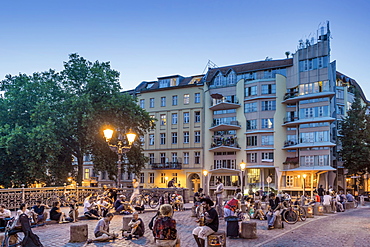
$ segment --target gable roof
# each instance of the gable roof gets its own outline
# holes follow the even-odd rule
[[[241,64],[222,67],[209,69],[206,76],[206,82],[210,82],[218,72],[222,73],[224,75],[228,73],[230,69],[231,70],[235,71],[236,74],[241,74],[243,73],[257,71],[262,70],[279,68],[288,67],[293,65],[293,59],[292,58],[288,59],[275,60],[265,61],[260,61]]]

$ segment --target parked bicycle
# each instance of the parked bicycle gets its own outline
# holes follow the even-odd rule
[[[286,223],[290,224],[294,224],[298,221],[299,217],[299,216],[295,208],[291,204],[289,200],[287,200],[283,202],[283,205],[285,208],[282,213],[282,218]]]
[[[60,197],[56,191],[51,197],[47,198],[45,204],[50,207],[54,207],[53,206],[55,202],[60,202],[60,203],[62,207],[67,206],[70,204],[73,199],[76,199],[76,196],[72,194],[67,193],[63,193]]]
[[[159,204],[159,198],[155,196],[152,195],[152,193],[146,193],[143,195],[141,194],[136,197],[133,201],[133,205],[136,207],[139,207],[146,204],[147,205],[151,208],[156,208]]]

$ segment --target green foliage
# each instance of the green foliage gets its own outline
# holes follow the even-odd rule
[[[37,182],[44,182],[48,184],[63,184],[69,176],[77,171],[77,181],[81,184],[83,172],[82,168],[84,155],[88,153],[93,154],[95,171],[107,171],[111,179],[115,178],[117,174],[117,155],[109,149],[102,136],[102,126],[108,125],[125,130],[131,129],[141,137],[151,126],[149,114],[137,105],[136,101],[129,95],[120,93],[119,72],[110,68],[109,62],[104,63],[88,61],[76,54],[71,54],[69,61],[64,63],[64,70],[58,73],[52,70],[41,73],[35,73],[31,76],[23,74],[16,76],[8,76],[2,81],[0,90],[5,91],[5,98],[0,100],[0,169],[5,172],[0,174],[0,185],[8,187]],[[132,150],[132,154],[128,155],[130,165],[123,168],[130,171],[137,172],[143,167],[145,159],[139,147]],[[73,155],[77,159],[77,170],[71,165]]]
[[[344,167],[348,169],[351,174],[362,174],[368,170],[370,170],[370,127],[369,116],[366,115],[366,106],[361,105],[360,96],[356,93],[356,97],[353,103],[351,108],[348,112],[348,115],[341,121],[339,134],[342,136],[339,136],[342,145],[342,149],[340,150],[340,154],[344,162]]]

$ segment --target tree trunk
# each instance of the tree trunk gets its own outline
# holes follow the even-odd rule
[[[79,155],[77,158],[78,164],[77,179],[78,184],[81,186],[82,186],[83,174],[83,155]]]

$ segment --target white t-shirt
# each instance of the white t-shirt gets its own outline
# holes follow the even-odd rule
[[[216,192],[223,192],[224,188],[223,184],[221,183],[220,182],[216,188]],[[217,196],[218,197],[222,197],[223,196],[222,193],[218,193]]]
[[[324,195],[323,198],[323,205],[330,205],[331,197],[330,195]]]
[[[90,209],[89,209],[92,205],[89,201],[85,201],[84,204],[84,213],[89,212]]]
[[[0,211],[0,218],[7,218],[11,217],[11,211],[7,209],[4,209],[4,212],[1,213]]]
[[[134,188],[133,193],[137,194],[141,193],[139,191],[139,183],[137,180],[133,185]]]

